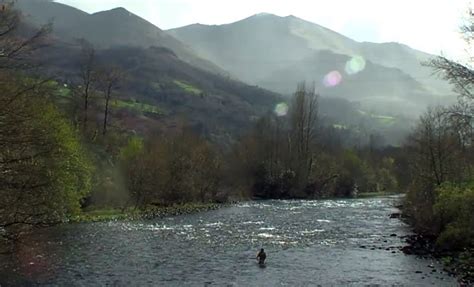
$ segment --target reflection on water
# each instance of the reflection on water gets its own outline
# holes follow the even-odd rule
[[[33,236],[11,257],[0,257],[0,283],[14,283],[26,285],[66,285],[89,286],[93,285],[134,286],[201,286],[205,285],[256,286],[347,285],[381,284],[386,285],[456,286],[455,281],[443,273],[432,272],[431,261],[405,255],[396,248],[403,245],[402,235],[407,234],[407,227],[398,220],[389,219],[395,197],[364,199],[312,201],[277,201],[247,202],[219,210],[192,215],[138,222],[118,222],[66,225],[44,230]],[[260,247],[265,248],[268,256],[267,268],[261,269],[256,266],[255,255]]]

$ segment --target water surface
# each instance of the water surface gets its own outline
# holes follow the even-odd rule
[[[389,214],[397,210],[393,208],[397,196],[359,199],[310,201],[267,201],[242,203],[215,211],[140,222],[116,222],[64,225],[42,230],[27,240],[17,251],[14,256],[0,257],[0,284],[51,286],[267,286],[392,286],[457,286],[456,280],[441,271],[441,266],[431,260],[405,255],[397,249],[404,245],[402,236],[410,233],[408,227],[397,219],[390,219]],[[254,258],[260,247],[265,248],[267,255],[267,268],[259,268]]]

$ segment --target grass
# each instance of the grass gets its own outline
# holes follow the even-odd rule
[[[358,112],[362,115],[367,116],[378,121],[380,123],[386,125],[390,125],[396,122],[397,119],[396,118],[392,116],[382,115],[372,114],[372,113],[361,110],[358,110]]]
[[[144,103],[137,102],[133,101],[119,100],[113,100],[111,105],[115,108],[119,108],[145,113],[160,115],[164,115],[165,113],[162,109],[156,106]]]
[[[156,91],[161,91],[163,90],[162,85],[158,82],[155,82],[151,83],[152,88]]]
[[[393,124],[396,120],[396,118],[389,116],[376,115],[372,115],[372,119],[373,118],[379,121],[380,123],[388,125]]]
[[[347,126],[339,124],[335,124],[332,126],[336,129],[344,130],[342,129],[348,129]]]
[[[179,87],[185,91],[192,94],[199,95],[203,93],[199,88],[195,87],[190,84],[183,81],[177,80],[172,81]]]
[[[52,80],[49,80],[45,85],[49,88],[51,88],[55,90],[57,96],[61,98],[70,98],[72,97],[72,93],[70,88],[65,84],[61,84],[56,81]]]
[[[105,208],[103,209],[96,209],[92,210],[84,211],[77,215],[70,218],[68,222],[98,222],[109,221],[126,220],[136,218],[138,217],[138,213],[134,212],[131,210],[123,210],[117,209]]]
[[[372,192],[358,193],[356,197],[359,198],[367,198],[374,197],[385,196],[398,194],[399,193],[391,192],[385,192],[381,191],[383,192]]]
[[[204,211],[213,210],[218,208],[222,205],[211,203],[186,203],[184,204],[175,204],[177,205],[159,207],[155,206],[149,206],[142,210],[131,208],[124,209],[108,208],[95,208],[84,210],[79,214],[69,218],[68,222],[76,223],[83,222],[101,222],[127,220],[135,220],[157,218],[195,213]]]

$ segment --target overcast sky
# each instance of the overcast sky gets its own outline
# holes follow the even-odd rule
[[[406,44],[414,48],[437,54],[443,52],[449,55],[461,55],[464,48],[459,36],[458,29],[463,16],[469,5],[470,0],[57,0],[56,1],[73,6],[90,13],[119,7],[123,7],[132,12],[144,18],[163,29],[173,28],[195,23],[208,24],[221,24],[233,22],[261,12],[266,12],[282,16],[293,15],[329,28],[359,41],[384,42],[394,41]]]

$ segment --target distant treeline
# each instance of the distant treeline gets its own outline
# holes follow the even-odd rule
[[[158,204],[162,205],[195,201],[225,201],[229,199],[256,198],[271,198],[278,199],[299,198],[344,197],[356,195],[359,190],[365,192],[396,191],[395,160],[384,151],[347,149],[342,146],[337,139],[332,127],[325,126],[318,117],[318,96],[313,89],[308,89],[302,83],[298,88],[289,106],[281,103],[279,114],[273,112],[257,121],[253,130],[238,140],[235,144],[225,151],[202,138],[185,130],[144,140],[133,137],[122,151],[122,165],[130,194],[135,205]]]

